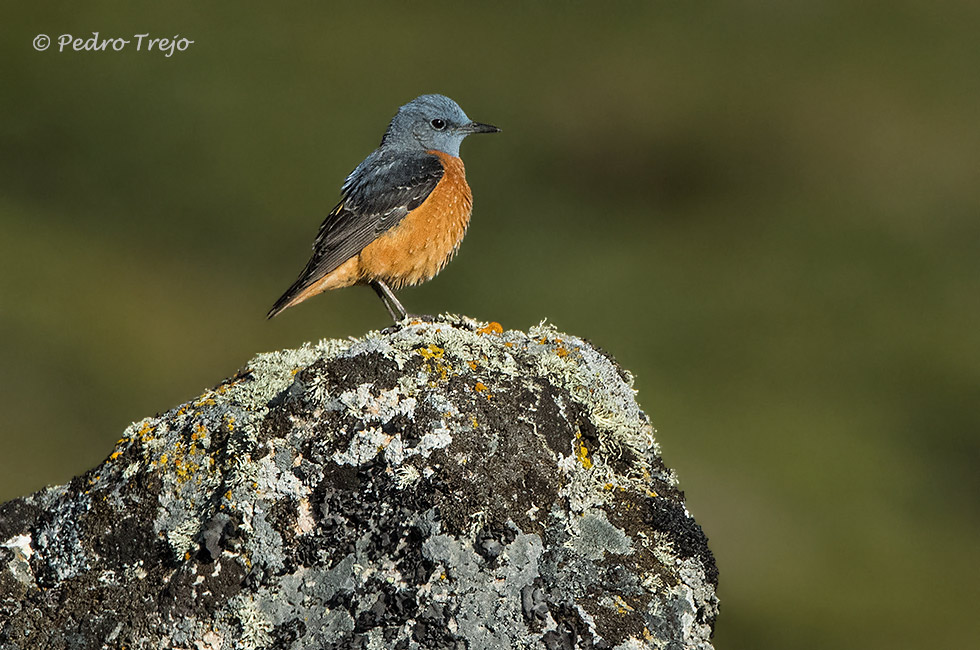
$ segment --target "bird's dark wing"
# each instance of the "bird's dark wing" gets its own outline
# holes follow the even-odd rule
[[[344,185],[342,199],[322,223],[313,246],[313,255],[296,281],[275,304],[270,312],[270,317],[282,310],[295,296],[334,270],[384,233],[399,223],[406,215],[424,202],[443,176],[444,170],[438,157],[432,154],[396,155],[375,152],[350,175]]]
[[[411,211],[424,202],[443,176],[444,170],[438,157],[430,154],[410,156],[403,155],[386,160],[380,159],[367,169],[356,171],[345,185],[346,190],[343,198],[322,224],[314,244],[314,253],[309,270],[316,276],[325,275],[356,254],[382,234],[396,225]]]

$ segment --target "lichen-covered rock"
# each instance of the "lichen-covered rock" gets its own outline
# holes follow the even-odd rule
[[[662,465],[651,424],[635,402],[629,373],[585,341],[542,325],[525,333],[454,317],[442,317],[434,322],[416,321],[356,340],[332,341],[258,356],[234,377],[179,408],[131,425],[105,463],[73,481],[0,506],[0,649],[179,648],[470,649],[708,648],[717,608],[715,564],[700,528],[686,511],[673,472]]]

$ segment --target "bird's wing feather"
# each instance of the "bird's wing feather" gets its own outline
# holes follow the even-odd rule
[[[425,153],[414,155],[385,155],[375,151],[345,180],[342,199],[323,221],[313,246],[313,255],[296,281],[276,303],[270,314],[274,314],[298,294],[337,268],[399,222],[426,199],[445,174],[438,156]]]
[[[368,168],[360,171],[347,186],[344,197],[322,223],[313,247],[313,256],[305,273],[318,278],[332,271],[352,257],[382,234],[396,225],[427,198],[445,173],[438,157],[430,154],[415,156],[398,156],[388,160],[380,159]]]

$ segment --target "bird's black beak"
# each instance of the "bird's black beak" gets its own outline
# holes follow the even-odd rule
[[[471,122],[468,124],[463,126],[461,130],[468,134],[475,133],[493,133],[500,132],[501,129],[493,125],[475,122]]]

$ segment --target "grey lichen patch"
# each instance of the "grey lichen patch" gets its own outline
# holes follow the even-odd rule
[[[7,569],[12,577],[27,588],[36,587],[34,575],[30,565],[30,561],[33,551],[31,544],[32,540],[30,535],[15,535],[0,545],[7,549],[11,556],[7,563]]]
[[[684,506],[674,473],[663,465],[652,425],[636,403],[631,376],[593,345],[543,324],[526,333],[455,316],[412,321],[353,340],[329,341],[257,356],[234,376],[186,404],[131,425],[105,463],[70,482],[0,506],[0,648],[61,648],[69,637],[77,647],[136,648],[390,648],[411,650],[451,648],[708,648],[717,608],[717,570],[703,534]]]
[[[629,538],[623,530],[611,524],[602,510],[597,510],[571,520],[575,531],[569,545],[576,551],[591,560],[601,560],[608,553],[623,555],[633,552],[632,546]]]

